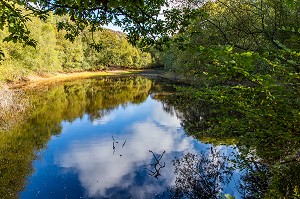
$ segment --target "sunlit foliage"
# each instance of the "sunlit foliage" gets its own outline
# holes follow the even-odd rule
[[[244,158],[239,168],[250,173],[253,177],[245,177],[244,192],[246,198],[290,198],[297,197],[300,179],[295,173],[299,173],[300,158],[299,154],[300,144],[299,140],[300,102],[299,75],[300,51],[299,6],[299,1],[282,1],[272,0],[266,1],[238,0],[219,0],[215,1],[185,1],[185,5],[176,0],[181,6],[169,14],[176,15],[176,11],[180,13],[187,13],[184,18],[176,18],[181,26],[161,54],[166,69],[174,72],[175,77],[190,85],[190,87],[178,87],[179,94],[175,100],[170,101],[182,114],[183,124],[189,134],[207,142],[239,145]],[[263,185],[261,189],[254,190],[259,184]],[[247,187],[253,189],[247,193]],[[259,181],[256,185],[253,181]]]
[[[40,74],[52,72],[69,72],[89,70],[100,70],[112,68],[127,68],[136,69],[150,67],[152,62],[151,55],[129,44],[124,33],[104,29],[96,31],[93,33],[86,31],[83,32],[71,41],[65,39],[67,32],[66,30],[59,31],[55,24],[59,21],[67,21],[69,17],[65,16],[60,17],[50,14],[45,22],[36,17],[32,17],[26,22],[26,26],[31,33],[31,37],[37,42],[35,48],[29,45],[25,46],[19,42],[16,43],[3,41],[0,42],[0,47],[5,55],[0,63],[0,80],[15,80],[22,79],[25,75],[35,73]],[[9,34],[8,28],[0,32],[0,40],[5,39]]]

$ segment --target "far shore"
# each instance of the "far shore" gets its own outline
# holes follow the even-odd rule
[[[38,86],[41,86],[58,82],[71,80],[80,79],[81,79],[104,76],[117,76],[121,75],[140,74],[153,76],[157,76],[163,72],[160,70],[147,69],[145,70],[118,70],[96,71],[87,71],[81,72],[63,73],[59,73],[36,75],[30,75],[25,77],[18,81],[14,81],[7,84],[8,87],[12,89],[23,88],[30,88]]]

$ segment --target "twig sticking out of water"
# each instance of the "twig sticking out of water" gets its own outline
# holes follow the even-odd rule
[[[119,142],[115,140],[113,136],[112,135],[113,143],[113,155],[115,152],[116,148],[115,144],[118,144]],[[126,143],[126,139],[122,145],[122,147],[124,147]],[[120,154],[120,157],[122,157],[122,154]]]
[[[115,146],[114,143],[116,142],[113,142],[113,155],[115,152]]]
[[[164,165],[160,164],[160,162],[162,158],[165,153],[165,151],[162,151],[164,152],[160,155],[156,156],[153,151],[149,150],[150,154],[151,152],[154,158],[155,162],[156,163],[146,165],[149,166],[149,165],[153,167],[154,171],[147,169],[150,173],[150,175],[158,179],[159,176],[161,176],[160,171],[161,169],[165,167],[165,162],[162,164]]]
[[[119,142],[115,141],[114,137],[112,136],[113,141],[116,143],[117,143]]]

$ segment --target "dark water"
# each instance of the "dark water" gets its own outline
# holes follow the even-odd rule
[[[149,198],[205,198],[221,198],[230,195],[240,199],[242,193],[238,190],[242,172],[238,169],[233,170],[232,162],[239,153],[235,145],[207,144],[187,135],[182,125],[182,114],[164,100],[166,96],[171,96],[174,91],[162,84],[143,77],[123,77],[119,78],[111,78],[93,79],[62,83],[27,91],[32,106],[28,111],[24,121],[9,132],[1,133],[1,146],[0,150],[1,170],[0,182],[2,186],[0,192],[2,198]]]

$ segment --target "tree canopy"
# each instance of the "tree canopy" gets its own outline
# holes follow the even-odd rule
[[[0,0],[0,29],[7,27],[10,34],[6,37],[4,41],[11,41],[23,43],[27,45],[36,46],[36,41],[31,38],[30,31],[25,23],[29,21],[31,16],[38,17],[45,20],[49,15],[50,11],[59,16],[68,15],[70,20],[63,21],[59,22],[58,27],[60,29],[64,29],[67,31],[66,38],[74,41],[75,37],[79,35],[87,26],[89,31],[93,32],[102,26],[111,23],[122,27],[127,32],[129,37],[135,40],[141,37],[147,37],[161,28],[162,24],[162,20],[158,18],[162,7],[166,4],[166,0],[132,0],[128,1],[110,0],[91,0],[89,1],[81,0],[15,0]],[[25,11],[20,8],[25,8]]]
[[[185,87],[178,87],[179,94],[171,103],[180,110],[183,125],[188,132],[203,141],[237,145],[244,159],[239,168],[244,171],[252,173],[253,178],[247,180],[243,188],[251,187],[252,191],[246,192],[244,198],[299,198],[299,168],[300,163],[299,148],[300,94],[300,25],[300,5],[299,0],[288,1],[284,0],[225,0],[207,1],[179,0],[174,2],[181,6],[168,11],[176,26],[176,30],[161,53],[161,63],[178,78],[191,86]],[[260,188],[258,184],[265,185]],[[251,168],[251,163],[256,168]]]
[[[65,37],[72,41],[86,28],[92,32],[110,23],[122,27],[131,42],[134,43],[142,40],[143,44],[151,44],[156,41],[165,43],[169,37],[183,32],[198,33],[208,30],[212,41],[219,44],[229,44],[241,49],[260,49],[266,45],[263,41],[267,41],[278,47],[282,46],[277,42],[284,38],[291,43],[296,40],[285,31],[288,30],[293,30],[294,34],[299,33],[299,0],[263,0],[259,1],[245,0],[240,1],[232,0],[205,1],[185,0],[132,0],[128,1],[108,0],[92,0],[88,1],[80,0],[0,0],[0,28],[8,27],[9,34],[5,39],[5,41],[21,42],[27,45],[36,46],[36,41],[30,37],[30,32],[25,23],[30,20],[30,16],[38,17],[42,19],[46,19],[50,13],[61,16],[67,15],[69,19],[58,23],[58,30],[63,29],[67,31]]]
[[[21,43],[7,42],[0,42],[0,47],[5,55],[0,63],[0,81],[6,80],[11,81],[18,80],[29,74],[39,74],[57,72],[68,72],[91,71],[116,68],[131,69],[138,69],[152,67],[152,61],[151,54],[131,45],[126,38],[126,34],[119,32],[106,29],[96,30],[93,34],[86,30],[82,31],[72,42],[64,38],[66,30],[59,31],[55,23],[61,21],[68,19],[66,16],[61,17],[49,13],[49,17],[45,21],[35,17],[30,17],[30,21],[26,22],[26,26],[31,33],[31,37],[36,41],[36,47],[29,46],[25,46]],[[6,28],[4,31],[0,31],[0,41],[5,38],[10,34]]]

